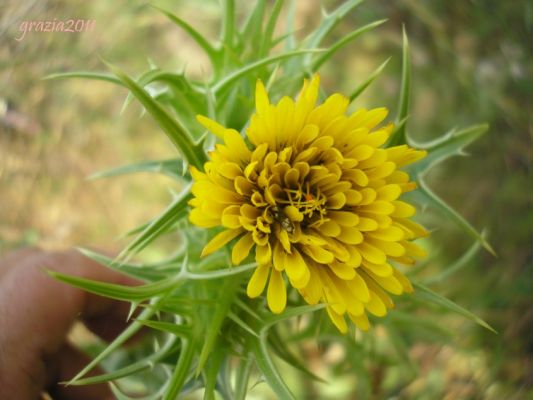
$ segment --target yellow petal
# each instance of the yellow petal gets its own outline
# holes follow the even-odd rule
[[[332,262],[329,266],[333,273],[340,278],[344,280],[350,280],[354,278],[356,274],[354,267],[344,263],[334,262]]]
[[[341,229],[340,225],[336,222],[331,220],[327,221],[326,221],[322,224],[318,228],[323,235],[331,237],[335,237],[339,235],[341,233]]]
[[[386,315],[387,313],[387,309],[385,305],[381,299],[377,294],[372,291],[370,291],[370,298],[369,302],[365,304],[365,308],[370,312],[376,316],[381,317]]]
[[[270,264],[272,261],[272,252],[271,247],[269,242],[267,242],[266,245],[262,246],[256,246],[256,260],[259,265],[264,264]]]
[[[373,155],[375,151],[374,148],[368,145],[364,144],[358,146],[351,150],[349,154],[350,158],[353,158],[358,160],[359,161],[367,160],[368,159]]]
[[[228,148],[232,153],[233,158],[239,160],[243,162],[248,162],[251,156],[251,152],[248,148],[241,135],[237,131],[232,129],[227,129],[224,135],[224,140]]]
[[[334,260],[334,256],[331,252],[326,250],[320,246],[311,245],[303,246],[302,250],[309,256],[314,260],[321,264],[329,264]]]
[[[364,331],[368,331],[370,326],[370,324],[368,318],[366,314],[363,314],[359,316],[348,314],[349,317],[356,326],[360,329]]]
[[[364,239],[362,234],[361,233],[357,228],[353,227],[344,226],[342,227],[341,228],[341,234],[337,236],[337,239],[341,241],[342,242],[349,244],[358,244],[362,243]]]
[[[232,250],[232,264],[236,265],[240,264],[248,255],[251,249],[254,244],[253,237],[251,233],[247,233],[246,235],[242,236],[239,240],[234,246]]]
[[[304,217],[295,206],[289,205],[290,206],[286,206],[283,210],[284,214],[292,221],[294,221],[298,222],[302,221]]]
[[[201,115],[197,115],[196,118],[198,122],[215,135],[220,138],[223,139],[226,131],[226,128],[215,121],[212,120],[206,117]]]
[[[377,195],[380,200],[389,201],[393,201],[397,199],[401,194],[402,192],[400,186],[396,184],[390,184],[382,186],[378,189],[377,190]]]
[[[366,303],[370,300],[370,296],[368,287],[364,279],[357,273],[356,273],[351,281],[347,281],[347,285],[356,299],[360,300],[361,302]]]
[[[396,226],[391,226],[387,228],[374,231],[367,234],[370,237],[378,239],[384,241],[388,241],[395,242],[404,239],[404,231]]]
[[[260,115],[264,115],[268,109],[270,104],[267,92],[264,85],[261,80],[257,80],[256,85],[255,97],[256,107],[257,113]]]
[[[315,271],[314,266],[308,266],[310,274],[310,278],[308,284],[303,288],[299,289],[300,293],[307,303],[313,305],[318,303],[322,297],[323,291],[322,284],[318,275]]]
[[[279,271],[283,271],[285,268],[285,262],[286,254],[287,254],[283,249],[282,244],[281,246],[279,242],[276,242],[274,246],[273,257],[273,264],[275,269]]]
[[[414,290],[412,285],[408,278],[398,270],[394,269],[393,273],[395,278],[399,281],[403,288],[405,292],[410,293],[412,293]]]
[[[286,254],[285,259],[285,271],[291,283],[295,288],[300,289],[304,287],[308,284],[310,277],[310,273],[306,263],[301,255],[298,250],[294,248],[291,254]]]
[[[348,263],[354,267],[355,268],[359,267],[362,261],[362,257],[360,251],[356,248],[358,247],[350,246],[346,246],[350,256],[349,259]]]
[[[333,281],[346,307],[346,311],[354,315],[360,315],[364,313],[365,309],[363,303],[359,301],[353,296],[351,291],[345,281],[337,278],[338,277],[332,277],[332,281]]]
[[[287,253],[291,253],[291,247],[290,242],[287,231],[284,229],[279,229],[279,231],[276,231],[277,236],[280,242]]]
[[[427,256],[426,252],[423,248],[416,244],[411,242],[406,241],[402,241],[401,243],[406,250],[406,255],[418,258],[422,258]]]
[[[378,223],[373,219],[364,217],[360,217],[359,220],[357,227],[360,231],[374,231],[378,229]]]
[[[358,191],[352,189],[345,191],[346,203],[348,205],[358,205],[361,201],[363,198],[362,194]]]
[[[326,309],[329,316],[331,320],[340,332],[344,334],[347,333],[347,325],[344,316],[337,313],[331,308],[333,307],[327,307]]]
[[[233,229],[241,227],[241,224],[239,216],[239,206],[235,205],[236,206],[231,206],[226,208],[223,213],[221,219],[222,226]],[[231,207],[235,207],[236,208],[231,208]]]
[[[194,181],[204,180],[207,179],[207,175],[199,170],[193,166],[190,166],[189,170]]]
[[[414,215],[416,211],[414,207],[411,205],[405,202],[401,201],[395,201],[391,203],[394,205],[394,211],[391,215],[392,217],[399,218],[406,218],[410,217]]]
[[[386,262],[386,256],[384,252],[377,248],[365,242],[364,242],[360,244],[359,243],[358,248],[363,258],[374,264],[382,264]]]
[[[286,304],[286,293],[285,284],[282,277],[280,272],[272,268],[269,284],[267,291],[267,302],[270,309],[273,313],[278,314],[282,312],[285,308]]]
[[[366,113],[365,118],[360,122],[361,124],[366,126],[370,129],[374,128],[374,127],[385,119],[388,114],[388,110],[384,107],[380,107],[382,108],[377,108],[370,110]]]
[[[332,209],[340,209],[345,205],[346,201],[346,196],[342,193],[337,193],[332,196],[329,196],[327,200],[327,206]]]
[[[423,227],[417,223],[413,221],[407,219],[403,219],[396,222],[402,227],[405,228],[410,231],[414,234],[414,237],[425,237],[429,235],[429,232]]]
[[[379,249],[389,256],[396,257],[402,257],[405,253],[405,249],[401,244],[397,242],[383,241],[369,237],[366,238],[366,243],[375,247]]]
[[[395,208],[391,202],[376,200],[370,204],[363,206],[361,206],[360,210],[364,212],[379,214],[389,215],[395,212]]]
[[[318,135],[319,129],[316,125],[308,124],[299,132],[294,146],[297,148],[300,148],[313,141]]]
[[[366,173],[369,179],[374,180],[382,179],[387,177],[393,173],[396,168],[396,164],[392,162],[388,161],[370,170],[367,170]]]
[[[349,227],[353,227],[357,225],[359,221],[358,215],[352,212],[342,211],[331,211],[327,213],[327,216],[336,222],[340,225]]]
[[[374,264],[369,262],[365,260],[363,263],[365,270],[369,270],[375,274],[379,276],[383,276],[384,277],[392,275],[394,270],[391,265],[387,263],[379,264]]]
[[[189,217],[190,222],[198,226],[203,227],[209,228],[210,227],[214,227],[220,225],[220,218],[214,218],[207,216],[198,209],[196,209],[198,208],[194,209],[190,212]]]
[[[259,265],[255,270],[247,286],[247,293],[248,297],[253,298],[257,297],[264,291],[271,267],[267,265]]]
[[[223,176],[231,180],[235,179],[238,176],[242,176],[243,172],[242,170],[237,163],[231,162],[227,162],[222,164],[218,167],[218,172]]]
[[[194,183],[191,189],[192,193],[197,197],[209,199],[212,199],[218,203],[229,204],[237,204],[242,202],[242,196],[237,193],[233,191],[228,190],[224,188],[214,184],[208,181],[202,180]]]
[[[383,288],[389,292],[396,295],[401,295],[403,292],[403,287],[399,281],[393,276],[382,277],[372,273],[373,272],[369,271],[369,275]]]
[[[218,234],[209,241],[204,248],[201,254],[201,258],[202,257],[206,256],[217,250],[223,246],[242,233],[244,230],[243,228],[236,229],[226,230]]]

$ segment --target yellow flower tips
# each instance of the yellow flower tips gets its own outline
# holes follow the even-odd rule
[[[232,263],[239,264],[252,252],[258,265],[248,283],[247,294],[251,298],[260,296],[267,287],[267,303],[272,312],[280,314],[286,307],[286,279],[309,304],[326,303],[329,316],[340,331],[347,332],[346,315],[360,328],[366,330],[369,326],[366,311],[381,317],[394,305],[388,293],[397,295],[414,290],[407,278],[394,267],[395,263],[412,264],[415,257],[423,256],[424,251],[411,241],[428,234],[425,229],[410,219],[415,212],[414,206],[400,200],[401,194],[414,189],[415,185],[400,168],[423,157],[426,153],[403,145],[390,148],[382,148],[392,131],[392,124],[378,127],[388,113],[385,108],[361,109],[350,115],[345,114],[350,101],[340,94],[334,94],[317,106],[319,79],[317,75],[305,83],[297,101],[285,96],[276,104],[271,104],[263,84],[258,80],[256,90],[256,113],[252,117],[244,139],[236,130],[228,129],[200,115],[198,121],[223,140],[224,144],[217,144],[202,172],[192,168],[193,180],[190,221],[201,227],[221,227],[225,228],[204,247],[204,256],[235,240],[232,249]]]

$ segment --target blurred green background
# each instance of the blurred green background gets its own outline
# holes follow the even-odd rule
[[[431,187],[479,229],[485,229],[498,257],[482,251],[448,279],[431,287],[481,316],[499,332],[495,335],[458,316],[444,316],[442,322],[457,332],[448,344],[421,340],[410,344],[407,351],[418,372],[406,379],[389,363],[370,359],[365,365],[372,377],[372,398],[427,399],[533,399],[533,213],[532,209],[533,107],[533,3],[524,1],[463,0],[401,1],[374,0],[361,4],[327,38],[329,44],[356,28],[377,19],[388,18],[388,22],[343,49],[321,71],[324,90],[348,93],[389,56],[394,56],[379,79],[356,101],[355,106],[388,106],[394,116],[401,72],[401,28],[404,23],[411,44],[413,68],[413,99],[409,123],[412,138],[423,141],[435,138],[452,128],[488,121],[491,130],[468,149],[470,156],[449,159],[427,177]],[[188,37],[144,1],[54,1],[4,0],[0,6],[0,252],[24,245],[37,245],[50,249],[79,245],[118,251],[126,242],[118,236],[153,216],[168,203],[174,182],[167,178],[144,174],[120,179],[90,181],[85,178],[99,170],[135,161],[173,157],[175,152],[150,119],[141,117],[141,109],[136,103],[120,114],[126,91],[106,83],[82,80],[42,81],[51,72],[77,70],[104,71],[100,56],[135,76],[147,69],[151,60],[164,69],[185,69],[190,77],[209,77],[208,60]],[[444,270],[473,244],[470,238],[457,227],[429,211],[423,214],[433,232],[432,241],[436,255],[422,273],[424,277]],[[217,1],[156,1],[152,3],[172,11],[212,38],[216,35],[221,10]],[[64,19],[74,18],[95,19],[94,32],[74,33],[29,32],[18,42],[21,21]],[[298,0],[296,16],[297,35],[302,36],[320,19],[320,5],[329,10],[342,2]],[[172,243],[151,247],[148,256],[159,257]],[[327,369],[327,359],[310,361],[321,373]],[[242,17],[251,5],[238,0],[238,12]]]

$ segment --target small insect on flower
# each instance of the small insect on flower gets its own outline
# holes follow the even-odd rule
[[[296,101],[284,96],[277,105],[271,104],[261,80],[256,85],[256,112],[252,117],[244,138],[235,129],[228,129],[205,117],[199,115],[197,120],[225,143],[216,145],[204,167],[204,172],[191,168],[193,180],[190,221],[198,226],[226,228],[206,245],[202,254],[206,255],[237,239],[232,249],[232,262],[238,265],[253,251],[258,265],[247,286],[247,295],[252,298],[260,296],[267,285],[267,303],[272,312],[280,314],[286,307],[286,279],[309,304],[326,303],[329,317],[341,332],[347,332],[346,316],[364,331],[370,327],[366,312],[383,317],[394,304],[389,294],[399,295],[413,290],[409,280],[397,269],[397,264],[413,265],[415,258],[424,257],[424,250],[412,241],[428,234],[424,228],[410,219],[416,213],[413,206],[399,199],[403,193],[413,190],[416,186],[401,168],[425,156],[425,152],[413,149],[406,145],[383,148],[393,129],[392,123],[378,127],[388,114],[386,109],[359,110],[346,116],[349,100],[340,94],[334,94],[317,106],[319,78],[316,74],[310,81],[306,80]]]
[[[274,217],[284,230],[286,230],[289,234],[293,233],[295,228],[294,225],[290,219],[276,206],[277,207],[274,207],[272,211]]]

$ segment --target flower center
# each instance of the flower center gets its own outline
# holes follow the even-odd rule
[[[285,188],[284,191],[287,195],[287,200],[281,201],[294,207],[304,216],[304,220],[302,221],[302,225],[307,226],[311,226],[318,225],[323,222],[323,218],[326,213],[325,203],[327,199],[320,191],[320,187],[315,190],[311,190],[309,182],[305,182],[305,191],[301,186],[303,185],[299,184],[299,189],[291,189]]]

